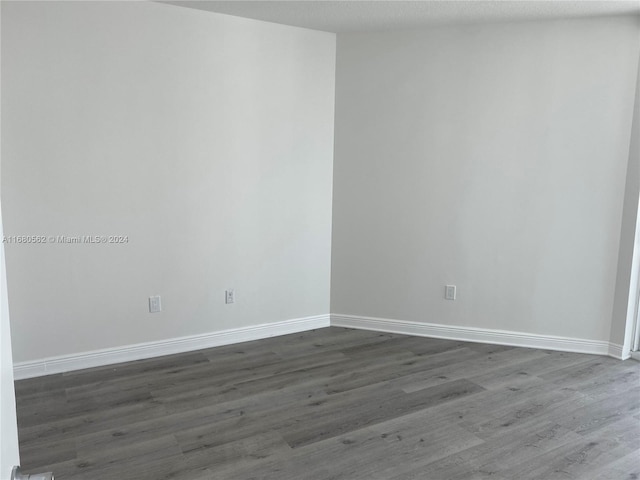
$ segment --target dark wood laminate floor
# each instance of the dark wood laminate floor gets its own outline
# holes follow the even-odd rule
[[[58,480],[252,480],[410,480],[492,480],[628,480],[640,478],[640,363],[595,356],[394,335],[331,327],[315,331],[159,358],[16,382],[22,466],[28,472],[53,470]]]

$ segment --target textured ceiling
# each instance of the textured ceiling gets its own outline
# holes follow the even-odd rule
[[[361,0],[325,1],[313,0],[264,0],[258,1],[179,0],[162,2],[181,6],[295,26],[338,33],[420,28],[420,27],[460,23],[468,23],[539,20],[563,18],[579,18],[612,15],[640,15],[640,0],[626,1],[560,1],[556,0],[536,1],[427,1],[379,0],[375,1]]]

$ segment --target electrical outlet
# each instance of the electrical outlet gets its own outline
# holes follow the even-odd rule
[[[161,311],[162,310],[161,305],[161,298],[158,294],[158,296],[153,296],[149,297],[149,312],[152,313],[157,313]]]
[[[455,300],[456,298],[456,286],[454,285],[446,285],[445,288],[445,299],[450,300]]]
[[[225,291],[225,303],[227,304],[231,304],[235,303],[235,293],[234,289],[229,289]]]

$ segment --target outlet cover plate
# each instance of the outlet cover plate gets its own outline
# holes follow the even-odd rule
[[[229,289],[225,291],[225,303],[227,304],[231,304],[235,303],[235,290],[233,289]]]
[[[446,285],[445,290],[445,299],[450,300],[455,300],[456,298],[456,291],[457,289],[455,285]]]
[[[161,298],[158,294],[157,296],[153,296],[149,297],[149,312],[152,313],[156,313],[161,312],[162,308],[161,303]]]

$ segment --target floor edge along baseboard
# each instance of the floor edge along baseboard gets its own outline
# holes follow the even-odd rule
[[[256,340],[332,326],[455,340],[551,350],[610,356],[624,361],[622,346],[603,341],[599,341],[524,333],[519,332],[406,321],[374,317],[335,314],[315,316],[306,317],[191,336],[112,348],[23,362],[17,362],[14,366],[14,379],[18,380],[143,359]]]
[[[534,334],[520,332],[447,325],[407,321],[392,319],[351,315],[331,314],[331,325],[349,328],[372,330],[393,333],[463,341],[496,344],[530,348],[612,356],[622,360],[622,347],[608,342]]]
[[[14,367],[14,379],[18,380],[66,372],[88,368],[106,366],[118,363],[152,358],[160,356],[187,352],[207,348],[238,343],[322,328],[331,326],[329,314],[299,318],[202,334],[111,348],[22,362],[15,362]]]

